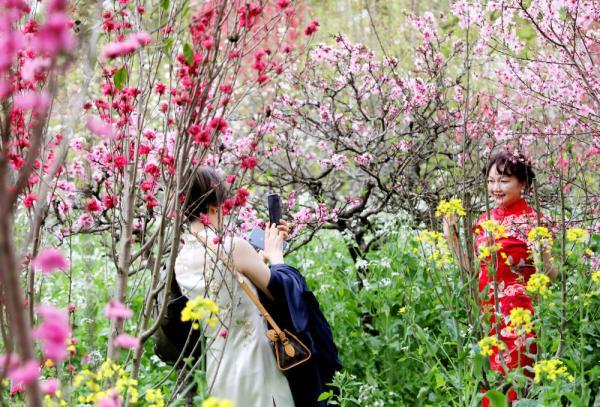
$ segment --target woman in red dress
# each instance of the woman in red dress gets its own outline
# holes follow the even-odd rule
[[[498,337],[505,346],[500,345],[501,351],[494,347],[490,356],[490,368],[505,374],[504,370],[533,365],[533,360],[525,354],[535,354],[537,345],[528,338],[535,338],[535,333],[529,326],[516,328],[511,325],[510,317],[513,310],[533,314],[532,299],[525,289],[530,276],[536,272],[527,239],[529,231],[540,223],[535,211],[527,203],[523,197],[524,192],[530,188],[535,176],[530,165],[520,158],[501,152],[490,159],[485,171],[488,191],[496,207],[489,212],[480,216],[473,229],[475,236],[475,254],[481,261],[479,280],[480,305],[484,320],[491,328],[487,336]],[[543,269],[548,271],[550,278],[555,278],[558,269],[550,266],[550,252],[543,251]],[[446,223],[444,229],[451,242],[451,247],[458,250],[456,237],[451,235],[450,229]],[[516,393],[512,390],[507,394],[510,401],[516,400]],[[499,307],[498,316],[503,315],[498,322],[495,316],[496,303]],[[489,401],[484,397],[483,405],[488,407]],[[530,343],[528,350],[526,342]]]

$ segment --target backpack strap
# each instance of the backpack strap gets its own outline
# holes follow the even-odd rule
[[[280,328],[260,301],[248,286],[240,272],[236,270],[231,261],[223,255],[223,251],[219,251],[212,242],[211,242],[203,236],[196,234],[198,233],[190,232],[209,249],[222,261],[229,271],[233,273],[241,287],[258,309],[273,329],[278,337],[285,343],[286,341],[286,334]]]

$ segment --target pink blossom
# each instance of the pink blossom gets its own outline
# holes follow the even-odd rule
[[[47,13],[51,13],[55,12],[66,11],[68,3],[67,0],[50,0],[46,5],[46,9]]]
[[[132,53],[136,51],[140,46],[137,40],[130,38],[123,41],[119,41],[110,43],[104,47],[101,53],[103,57],[109,59],[113,59],[117,57],[124,56]]]
[[[47,305],[45,306],[39,306],[37,310],[38,315],[43,318],[43,323],[38,326],[34,331],[33,336],[42,341],[42,352],[45,358],[50,359],[57,363],[67,358],[68,356],[67,341],[72,333],[69,325],[68,312]]]
[[[138,338],[125,334],[120,334],[114,339],[113,344],[122,348],[135,349],[139,348],[140,344],[140,340]]]
[[[281,9],[283,9],[287,8],[290,4],[290,0],[278,0],[277,2],[277,6]]]
[[[43,91],[42,92],[30,91],[26,91],[22,93],[15,96],[13,102],[15,107],[26,111],[29,110],[33,110],[37,112],[41,112],[47,108],[49,104],[51,99],[49,94]]]
[[[77,221],[77,225],[78,225],[80,229],[89,228],[94,225],[94,220],[92,216],[88,213],[85,213],[80,216]]]
[[[20,366],[13,369],[8,372],[8,376],[12,381],[14,386],[23,387],[28,385],[34,381],[39,377],[40,369],[37,361],[33,360],[29,360]]]
[[[309,23],[307,27],[305,28],[304,32],[306,36],[309,36],[316,32],[318,29],[319,24],[318,20],[313,20],[313,21]]]
[[[150,34],[147,32],[144,31],[133,34],[132,34],[130,38],[134,39],[141,47],[146,46],[152,43],[152,38]]]
[[[122,400],[120,395],[114,391],[111,391],[109,394],[98,401],[98,407],[121,407],[122,404]]]
[[[9,371],[18,367],[19,365],[19,361],[18,357],[14,354],[1,354],[0,357],[0,372],[5,371]]]
[[[22,34],[17,31],[12,31],[3,32],[0,38],[0,48],[3,50],[0,54],[0,72],[2,72],[9,68],[13,63],[16,56],[18,52],[23,46]]]
[[[114,135],[115,131],[112,125],[96,117],[92,117],[87,120],[86,126],[91,132],[97,135],[102,136],[110,137]]]
[[[87,203],[85,208],[86,212],[91,213],[97,213],[102,211],[102,206],[100,202],[95,198],[91,198]]]
[[[60,250],[53,248],[44,248],[38,255],[31,263],[34,269],[41,269],[42,273],[46,275],[52,274],[56,269],[67,270],[69,267],[69,262],[65,259],[63,254]]]
[[[50,378],[40,383],[40,385],[42,393],[47,394],[54,395],[58,389],[60,382],[57,378]]]
[[[36,194],[34,193],[30,193],[24,198],[23,203],[23,204],[26,208],[31,209],[33,206],[34,202],[36,202],[38,198]]]
[[[223,329],[219,334],[220,337],[226,338],[228,334],[228,333],[227,329]]]
[[[105,314],[108,318],[113,319],[122,319],[131,317],[133,315],[133,311],[117,300],[113,298],[106,306],[105,310]]]
[[[72,32],[73,21],[64,12],[55,12],[48,15],[46,22],[40,27],[37,37],[37,47],[40,52],[45,55],[51,57],[62,51],[71,51],[75,46],[75,41]]]
[[[10,95],[12,91],[12,86],[8,81],[3,78],[0,78],[0,100],[4,99]]]

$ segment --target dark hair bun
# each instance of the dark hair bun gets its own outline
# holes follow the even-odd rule
[[[490,158],[484,171],[484,175],[488,176],[492,168],[495,167],[497,172],[502,175],[515,176],[519,181],[524,183],[526,188],[529,189],[532,185],[535,179],[535,174],[530,163],[522,154],[516,155],[512,155],[505,151],[503,151],[496,154]]]

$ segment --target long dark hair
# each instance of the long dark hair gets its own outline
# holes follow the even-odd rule
[[[535,179],[535,174],[530,164],[523,155],[519,154],[518,156],[512,155],[505,151],[501,151],[490,158],[484,171],[484,176],[489,176],[491,169],[495,167],[497,172],[502,175],[515,176],[520,182],[524,183],[526,189],[529,190],[532,186]]]
[[[202,166],[190,175],[191,177],[189,190],[184,206],[184,214],[188,221],[192,221],[198,218],[203,214],[207,214],[209,209],[209,204],[218,207],[227,199],[228,192],[216,170],[212,167]]]

